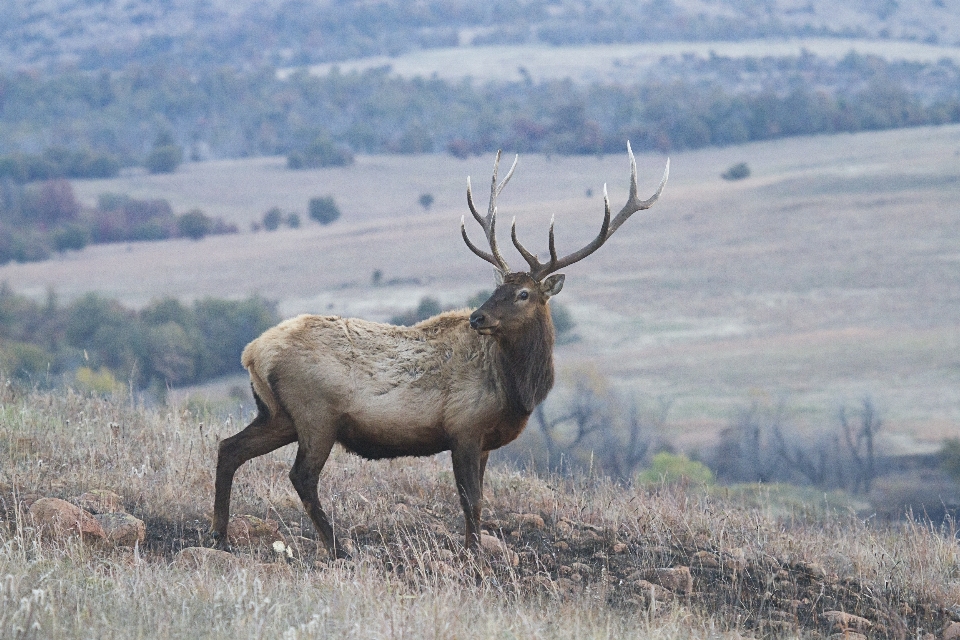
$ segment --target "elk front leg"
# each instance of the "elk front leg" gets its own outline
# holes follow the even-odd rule
[[[264,406],[257,416],[244,430],[233,436],[222,441],[219,446],[216,474],[213,532],[219,544],[226,544],[232,486],[235,473],[242,464],[251,459],[263,455],[297,440],[297,435],[292,425],[288,421],[280,419],[271,419]]]
[[[465,517],[465,545],[467,549],[477,548],[480,538],[480,521],[482,501],[482,480],[488,454],[480,451],[479,446],[468,445],[456,448],[452,452],[452,457],[454,476],[461,504]]]

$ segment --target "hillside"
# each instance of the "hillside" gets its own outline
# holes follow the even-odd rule
[[[497,453],[487,474],[483,523],[487,550],[480,556],[463,553],[461,516],[447,456],[373,463],[336,450],[320,482],[320,496],[350,557],[333,560],[320,551],[287,476],[294,452],[291,446],[247,464],[238,473],[233,502],[236,525],[232,555],[206,549],[217,441],[239,428],[240,415],[228,420],[178,407],[157,412],[135,407],[124,397],[108,400],[69,393],[24,393],[0,383],[0,567],[3,637],[112,638],[448,638],[452,637],[649,638],[662,639],[772,637],[857,637],[937,640],[960,619],[957,544],[943,532],[913,524],[889,525],[850,516],[842,498],[754,486],[715,490],[694,483],[624,486],[591,476],[538,476],[497,463]],[[90,528],[84,541],[42,520],[39,506],[53,498],[72,500],[98,512],[97,522],[132,516],[146,525],[142,537],[109,541]]]
[[[960,145],[960,128],[946,127],[790,140],[675,154],[665,195],[654,209],[631,220],[600,252],[570,270],[560,301],[572,311],[579,340],[557,348],[563,386],[594,370],[618,389],[646,398],[670,398],[670,439],[689,447],[710,438],[748,404],[787,402],[796,431],[834,422],[837,407],[869,395],[880,405],[888,434],[935,443],[956,432],[960,420],[955,352],[960,282],[954,238],[960,233],[953,210],[960,184],[955,167]],[[335,225],[166,242],[102,245],[45,262],[0,266],[0,279],[41,301],[50,287],[68,301],[92,289],[138,307],[164,294],[189,299],[210,295],[242,298],[255,292],[277,301],[282,315],[316,311],[384,320],[410,308],[428,294],[446,305],[461,305],[476,292],[493,286],[490,271],[466,250],[458,236],[466,176],[483,185],[491,168],[491,156],[459,160],[438,156],[361,156],[352,167],[292,172],[278,158],[189,164],[176,174],[74,182],[81,200],[90,203],[103,191],[170,199],[177,211],[198,206],[246,229],[272,205],[303,213],[308,197],[332,193],[344,214]],[[602,216],[601,188],[607,181],[614,207],[624,198],[628,167],[625,154],[595,158],[524,155],[499,207],[506,220],[517,215],[520,238],[543,251],[549,215],[556,214],[560,251],[591,238]],[[652,191],[663,167],[663,155],[640,155],[641,191]],[[739,183],[720,180],[722,171],[746,160],[754,174]],[[436,197],[429,212],[416,203],[422,192]],[[373,286],[372,275],[379,268],[388,286]]]
[[[7,69],[77,67],[84,69],[119,68],[132,62],[149,65],[160,60],[176,60],[190,68],[222,64],[242,66],[280,66],[299,65],[377,55],[395,55],[420,49],[475,44],[528,44],[573,45],[692,40],[697,41],[802,36],[857,37],[954,45],[960,42],[960,7],[941,0],[771,0],[763,2],[684,0],[638,2],[607,0],[600,2],[528,0],[522,3],[492,3],[481,6],[466,2],[428,1],[411,6],[396,0],[300,3],[293,0],[206,2],[174,0],[160,4],[148,2],[69,2],[62,0],[6,0],[0,4],[0,62]]]

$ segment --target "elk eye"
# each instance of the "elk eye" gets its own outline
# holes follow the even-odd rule
[[[528,292],[524,290],[525,291],[521,291],[518,295],[518,299],[521,300],[527,300],[529,296]]]

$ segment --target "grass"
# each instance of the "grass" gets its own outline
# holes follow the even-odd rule
[[[247,463],[237,475],[232,513],[273,518],[295,553],[286,561],[268,548],[237,546],[231,563],[192,567],[176,560],[180,548],[207,543],[217,441],[242,427],[243,418],[136,407],[127,399],[83,396],[72,391],[30,392],[7,385],[0,392],[0,491],[3,521],[0,531],[0,637],[310,638],[327,636],[369,638],[661,638],[822,637],[831,631],[826,611],[841,610],[865,617],[874,624],[871,637],[916,637],[922,630],[936,633],[960,613],[960,553],[953,533],[910,523],[886,525],[856,519],[836,498],[812,497],[779,487],[706,491],[692,486],[623,487],[598,477],[543,477],[494,462],[487,478],[483,526],[518,556],[515,567],[498,553],[465,557],[461,547],[462,518],[446,456],[373,463],[336,450],[321,479],[320,496],[342,538],[350,538],[355,551],[350,560],[331,560],[319,551],[286,474],[294,452],[290,447]],[[40,495],[68,498],[99,487],[120,493],[126,509],[147,523],[147,541],[135,551],[40,537],[25,514],[25,505]],[[691,567],[693,592],[652,602],[638,576],[658,567]],[[519,514],[537,514],[544,527],[523,525]]]
[[[804,412],[801,427],[816,429],[833,420],[837,406],[871,394],[882,407],[887,431],[933,442],[960,426],[960,372],[953,354],[960,341],[960,273],[956,240],[960,232],[955,203],[960,196],[956,158],[960,150],[960,127],[948,126],[846,135],[800,138],[680,153],[672,158],[670,181],[659,204],[626,223],[603,249],[568,270],[562,300],[575,318],[578,341],[557,348],[557,363],[564,370],[593,367],[624,391],[673,399],[672,430],[709,439],[754,390],[786,399],[789,406],[820,406],[820,412]],[[425,295],[456,306],[493,283],[490,270],[467,251],[457,233],[467,174],[480,186],[493,165],[491,156],[466,159],[432,156],[361,156],[353,167],[304,171],[286,171],[280,158],[186,164],[176,174],[75,182],[79,196],[89,203],[102,191],[128,192],[139,197],[168,197],[179,211],[196,206],[247,228],[271,206],[303,211],[310,196],[333,193],[344,214],[334,225],[183,241],[96,246],[46,262],[0,267],[0,277],[17,290],[43,300],[49,287],[68,300],[93,289],[136,306],[162,295],[244,297],[256,292],[278,301],[283,316],[312,311],[385,320],[413,307]],[[608,181],[614,207],[625,198],[628,166],[624,153],[600,158],[523,155],[514,178],[499,200],[502,217],[517,216],[518,232],[525,243],[543,254],[550,216],[556,213],[558,250],[579,246],[596,233],[602,213],[601,186]],[[653,191],[665,160],[656,154],[638,156],[642,192]],[[752,177],[734,184],[719,178],[724,169],[741,160],[749,163]],[[393,286],[372,286],[372,274],[377,268]],[[416,201],[426,191],[436,198],[427,212]],[[524,264],[508,245],[507,258],[516,266]]]

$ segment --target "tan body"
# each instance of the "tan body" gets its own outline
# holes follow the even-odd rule
[[[270,329],[245,348],[241,360],[251,375],[252,387],[273,415],[287,414],[293,421],[300,440],[316,438],[318,447],[329,448],[336,442],[369,459],[416,455],[429,455],[450,449],[457,442],[474,441],[484,451],[498,448],[518,437],[527,417],[510,410],[497,362],[499,349],[493,337],[480,335],[469,326],[469,311],[452,311],[426,320],[413,327],[398,327],[356,319],[302,315]]]
[[[317,487],[321,472],[335,443],[369,459],[429,455],[450,449],[456,485],[466,520],[465,543],[468,548],[478,545],[484,471],[490,451],[511,442],[521,433],[535,407],[546,398],[554,382],[552,354],[555,336],[547,301],[562,289],[564,276],[554,272],[593,253],[633,213],[653,205],[668,178],[666,170],[656,195],[644,202],[637,197],[635,161],[631,152],[631,198],[613,221],[605,194],[605,215],[599,236],[582,249],[561,258],[556,253],[552,223],[549,235],[550,260],[544,263],[522,246],[512,228],[513,243],[530,266],[530,272],[513,274],[496,245],[496,198],[514,171],[497,184],[498,157],[494,168],[488,214],[482,217],[474,206],[468,180],[468,207],[485,232],[491,250],[489,254],[471,243],[462,224],[462,236],[473,253],[496,267],[499,281],[493,294],[478,310],[446,312],[411,327],[398,327],[355,319],[304,315],[281,323],[247,345],[241,361],[248,370],[259,412],[256,418],[241,432],[221,442],[217,464],[213,531],[225,542],[234,472],[246,461],[297,441],[299,449],[289,477],[324,542],[332,552],[338,551],[333,529],[319,502]]]

